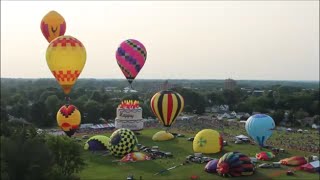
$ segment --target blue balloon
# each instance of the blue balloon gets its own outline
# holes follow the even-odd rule
[[[246,121],[245,128],[247,132],[255,141],[257,143],[262,147],[266,146],[265,145],[266,140],[272,135],[273,131],[275,128],[275,123],[273,119],[269,116],[264,114],[257,114],[252,116]]]

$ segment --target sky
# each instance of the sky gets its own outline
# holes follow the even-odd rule
[[[117,64],[115,54],[117,48],[121,42],[127,39],[136,39],[143,43],[147,50],[147,60],[136,79],[221,79],[232,78],[236,80],[314,80],[319,81],[319,1],[201,1],[161,1],[127,1],[96,1],[92,2],[84,1],[60,1],[56,2],[40,1],[21,2],[15,1],[1,1],[1,77],[20,78],[54,78],[47,65],[45,55],[48,43],[42,34],[40,28],[40,23],[42,19],[49,11],[54,10],[60,13],[66,21],[67,27],[66,34],[78,38],[84,45],[87,52],[87,58],[85,66],[79,78],[118,79],[125,79]]]

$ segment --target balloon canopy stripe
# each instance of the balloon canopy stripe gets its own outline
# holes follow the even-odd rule
[[[164,94],[160,94],[160,95],[156,102],[158,110],[159,116],[162,121],[165,126],[166,124],[166,123],[164,119],[163,112],[162,104],[164,96]]]
[[[133,46],[134,50],[138,51],[144,58],[145,60],[146,58],[146,53],[145,49],[141,47],[137,44],[132,42],[131,40],[128,40],[126,41],[128,45],[129,44],[132,48]]]
[[[41,23],[41,30],[46,39],[48,39],[50,35],[49,33],[49,29],[48,26],[50,25],[46,24],[43,20]]]
[[[118,51],[118,53],[122,59],[126,61],[127,63],[128,69],[130,65],[133,68],[131,69],[135,69],[137,74],[140,71],[141,67],[141,66],[138,62],[134,57],[130,56],[130,54],[125,51],[125,50],[120,47],[119,46],[117,53]]]
[[[66,30],[66,22],[62,22],[64,23],[60,24],[60,31],[59,36],[61,36],[65,34]]]
[[[127,79],[134,79],[131,73],[131,72],[126,69],[119,63],[118,62],[119,67],[120,67],[124,74]]]
[[[167,95],[168,99],[167,114],[167,124],[169,124],[171,120],[172,114],[173,102],[173,98],[171,94],[169,94]]]
[[[61,71],[52,71],[53,74],[55,78],[59,81],[65,82],[65,81],[69,82],[67,81],[75,81],[79,76],[81,72],[82,71],[75,70],[72,74],[71,70],[67,70],[65,74],[64,72],[60,70]]]
[[[60,45],[61,47],[65,47],[69,46],[74,47],[83,47],[83,45],[80,41],[75,38],[69,37],[59,37],[53,41],[50,45],[50,47],[56,47]]]

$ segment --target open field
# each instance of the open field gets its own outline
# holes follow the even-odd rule
[[[175,138],[174,140],[162,142],[153,142],[151,136],[160,129],[145,129],[137,136],[140,144],[147,146],[159,146],[160,150],[171,152],[174,157],[166,159],[160,159],[148,161],[125,163],[111,162],[118,159],[110,155],[102,155],[102,153],[92,153],[87,151],[83,154],[87,164],[85,169],[79,174],[80,178],[85,180],[112,179],[125,179],[129,175],[133,175],[135,179],[139,179],[141,177],[146,180],[157,179],[173,180],[186,179],[190,179],[191,175],[196,175],[200,177],[200,179],[226,179],[228,178],[221,177],[216,174],[210,174],[204,171],[205,164],[199,164],[193,163],[178,167],[160,175],[153,175],[162,170],[182,163],[187,155],[193,154],[192,143],[186,140],[187,137],[192,137],[196,134],[188,133],[183,133],[187,136],[183,138]],[[297,171],[294,176],[286,176],[286,170],[290,168],[286,166],[281,166],[281,168],[275,169],[264,169],[258,168],[253,176],[238,178],[236,179],[255,179],[259,180],[266,179],[319,179],[319,173],[312,174],[307,172]],[[252,157],[257,153],[261,151],[258,146],[254,146],[249,144],[235,144],[230,141],[228,146],[224,147],[223,151],[217,154],[209,155],[211,157],[217,158],[221,157],[224,153],[232,151],[238,151]],[[311,153],[299,151],[290,151],[276,157],[274,161],[278,161],[281,159],[295,155],[300,155],[304,156],[311,155]],[[110,136],[111,132],[104,135]],[[83,139],[81,143],[86,142]]]

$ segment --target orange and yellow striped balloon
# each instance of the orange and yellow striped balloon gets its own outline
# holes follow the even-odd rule
[[[77,39],[71,36],[60,36],[52,41],[49,45],[47,49],[46,56],[47,63],[51,71],[58,82],[62,88],[65,94],[69,94],[72,88],[79,76],[83,69],[86,62],[86,50],[82,43]]]
[[[176,92],[169,90],[164,90],[166,91],[161,91],[157,93],[152,97],[151,102],[151,108],[153,112],[157,117],[160,122],[166,127],[170,127],[172,123],[176,120],[177,116],[181,113],[184,107],[184,100],[182,96]]]

